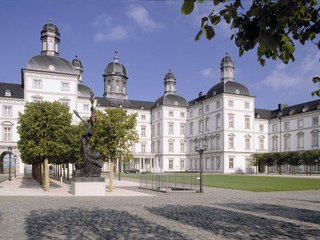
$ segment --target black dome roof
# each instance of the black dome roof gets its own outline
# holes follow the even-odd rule
[[[82,70],[83,66],[81,62],[78,58],[77,56],[72,60],[72,64],[74,67],[81,68]]]
[[[152,108],[155,108],[162,105],[167,106],[187,107],[188,107],[188,102],[182,97],[178,95],[172,94],[167,94],[157,99],[154,104]]]
[[[171,70],[169,70],[169,72],[166,74],[164,79],[176,79],[175,75],[171,72]]]
[[[91,88],[83,84],[79,83],[78,86],[78,97],[85,98],[90,98],[91,92],[92,92]]]
[[[105,75],[118,75],[122,76],[126,78],[129,78],[127,77],[126,68],[121,63],[117,62],[112,62],[110,63],[109,63],[105,69],[104,74]]]
[[[41,33],[49,31],[50,32],[54,32],[58,35],[60,35],[59,30],[57,26],[51,23],[47,23],[49,24],[45,24],[42,29]]]
[[[240,95],[250,96],[250,94],[248,88],[241,84],[237,82],[233,81],[227,81],[226,83],[222,82],[219,83],[212,87],[207,93],[207,98],[209,98],[217,95],[223,93],[237,94]]]
[[[41,55],[36,55],[38,56],[33,56],[28,62],[26,68],[26,69],[44,71],[49,71],[68,74],[77,74],[72,64],[67,60],[63,58],[57,56]]]

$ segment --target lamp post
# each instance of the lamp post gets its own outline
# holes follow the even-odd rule
[[[12,147],[10,146],[8,147],[9,157],[9,181],[13,180],[11,178],[11,161]]]
[[[202,193],[203,193],[203,171],[202,156],[207,147],[208,146],[204,145],[201,147],[196,146],[195,148],[196,152],[198,152],[200,156],[199,160],[200,162],[200,187],[199,192]]]

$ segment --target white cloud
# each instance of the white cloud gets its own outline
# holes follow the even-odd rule
[[[200,73],[202,76],[207,77],[213,77],[215,74],[214,70],[211,68],[207,68],[202,70],[201,69]]]
[[[273,88],[275,90],[297,90],[306,87],[306,80],[311,84],[311,79],[318,74],[319,61],[320,53],[315,54],[317,55],[310,55],[305,56],[299,64],[294,64],[294,63],[287,65],[280,63],[276,66],[275,70],[272,71],[261,83],[265,86]]]
[[[144,30],[147,31],[151,31],[162,27],[160,23],[158,23],[152,19],[148,11],[143,7],[139,5],[134,5],[130,7],[129,7],[126,13],[127,16],[131,19],[140,27]]]
[[[94,40],[95,42],[108,41],[119,40],[123,40],[127,38],[128,36],[128,32],[125,27],[120,26],[116,26],[116,27],[109,29],[109,31],[107,33],[101,32],[96,33],[94,36]]]
[[[95,27],[99,27],[110,26],[111,24],[112,19],[111,16],[110,16],[106,14],[102,14],[98,16],[95,19],[92,23],[93,26]]]

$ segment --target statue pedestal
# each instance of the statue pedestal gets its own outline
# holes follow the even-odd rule
[[[106,190],[105,178],[101,177],[75,177],[72,179],[71,186],[71,192],[73,195],[80,196],[105,196]]]

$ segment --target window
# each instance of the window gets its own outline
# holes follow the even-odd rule
[[[155,151],[155,142],[151,142],[151,152],[154,153]]]
[[[184,135],[185,133],[185,125],[184,124],[180,124],[180,135]]]
[[[160,153],[160,148],[161,148],[159,139],[157,142],[157,152]]]
[[[249,102],[245,102],[245,109],[250,109],[250,103]]]
[[[208,125],[209,127],[209,120],[208,116],[205,120],[205,131],[208,131],[209,130]]]
[[[259,131],[262,132],[264,131],[264,126],[265,125],[261,124],[259,126]]]
[[[220,129],[221,125],[220,118],[220,114],[217,114],[216,117],[216,129]]]
[[[194,152],[194,143],[192,139],[190,142],[190,152]]]
[[[173,142],[169,142],[169,152],[173,153],[174,151],[174,143]]]
[[[200,120],[198,122],[198,132],[201,133],[203,132],[203,122],[204,121]]]
[[[216,109],[219,109],[220,107],[220,101],[217,101],[216,104]]]
[[[229,169],[233,169],[234,167],[234,158],[233,157],[229,157]]]
[[[70,84],[66,82],[61,82],[61,91],[69,91],[70,89]]]
[[[145,143],[141,143],[141,152],[144,153],[146,152],[146,144]]]
[[[142,114],[144,115],[141,115],[141,120],[145,120],[146,119],[146,115]]]
[[[157,123],[157,136],[160,136],[161,132],[160,129],[161,131],[160,127],[160,123]]]
[[[169,111],[169,117],[173,117],[174,115],[173,111]]]
[[[312,130],[312,147],[314,148],[318,148],[319,144],[319,132],[318,130],[314,130],[313,132]]]
[[[189,117],[193,117],[193,111],[190,111],[189,115],[191,116]]]
[[[229,137],[229,149],[234,149],[234,136],[232,135],[230,136]]]
[[[211,170],[214,170],[214,158],[211,158]]]
[[[157,112],[157,117],[159,120],[160,116],[160,112],[161,111]]]
[[[304,119],[299,119],[298,122],[298,128],[303,128],[303,124],[304,126],[303,122],[304,123],[303,120]]]
[[[205,158],[205,165],[204,169],[208,170],[209,168],[209,158]]]
[[[3,126],[3,140],[4,142],[8,142],[12,141],[11,136],[11,126]]]
[[[297,148],[300,149],[304,148],[304,133],[300,132],[297,134]]]
[[[318,126],[319,124],[319,118],[317,117],[313,117],[312,120],[312,126]]]
[[[235,106],[234,105],[234,101],[233,100],[229,100],[228,102],[228,106],[231,107]]]
[[[38,79],[34,79],[33,82],[33,88],[37,89],[41,89],[42,87],[42,80]]]
[[[184,112],[180,112],[180,117],[183,118],[185,117],[185,113]]]
[[[210,150],[214,150],[214,138],[212,137],[210,137]]]
[[[221,147],[220,140],[220,136],[218,136],[220,135],[216,136],[216,150],[220,150],[220,145]]]
[[[152,114],[152,120],[156,119],[155,118],[155,114]]]
[[[142,126],[141,129],[141,136],[144,137],[146,136],[146,127]]]
[[[222,157],[218,156],[216,158],[216,170],[219,171],[221,167],[221,158]]]
[[[250,129],[250,118],[249,117],[245,117],[245,129]]]
[[[185,152],[185,144],[186,143],[182,142],[180,144],[180,152],[183,153]]]
[[[209,110],[209,105],[208,103],[205,107],[205,111],[208,112]]]
[[[193,135],[193,122],[190,122],[190,135]]]
[[[5,90],[5,96],[7,97],[11,97],[11,90]]]
[[[174,161],[173,159],[169,159],[169,170],[173,170],[174,168],[173,169]]]
[[[154,123],[151,127],[151,135],[154,136],[155,131],[155,127]]]
[[[83,107],[83,111],[89,111],[89,104],[84,104]]]
[[[285,136],[284,134],[284,150],[290,150],[290,134],[286,134]]]
[[[229,128],[234,128],[234,115],[229,115]]]
[[[245,137],[245,150],[250,150],[251,149],[250,138],[249,137]]]
[[[12,106],[3,106],[3,116],[12,116]]]
[[[278,137],[277,136],[273,136],[272,139],[272,150],[274,151],[278,150]]]
[[[169,123],[169,135],[173,135],[174,133],[174,125],[171,123]]]
[[[272,127],[273,132],[277,132],[277,124],[273,124]]]
[[[180,169],[182,172],[185,168],[185,160],[184,159],[180,159]]]
[[[264,149],[264,137],[262,136],[260,137],[259,138],[259,149],[262,150]]]
[[[198,110],[198,114],[201,115],[202,113],[202,105]]]
[[[285,122],[284,125],[284,130],[287,131],[290,129],[290,122]]]

